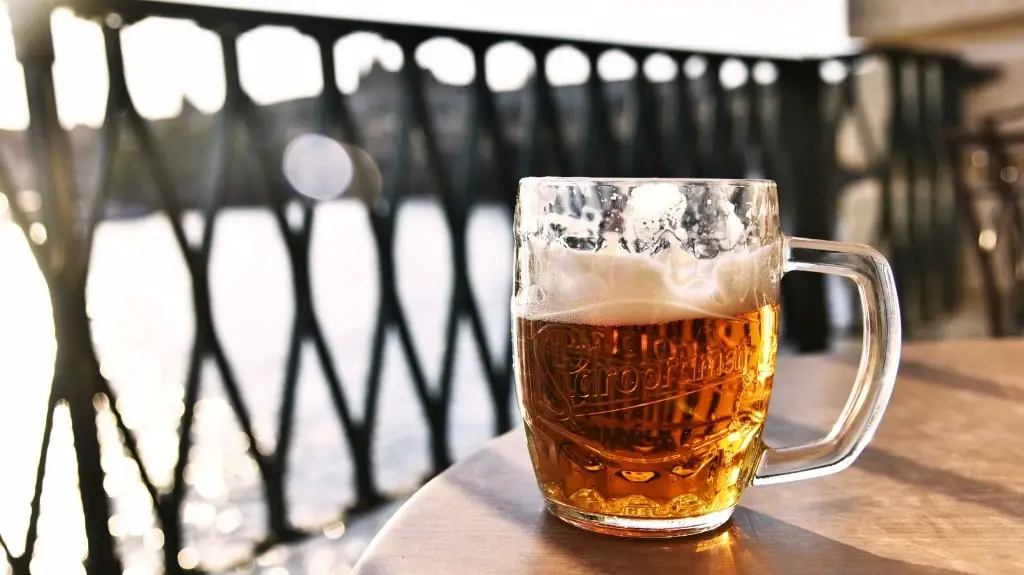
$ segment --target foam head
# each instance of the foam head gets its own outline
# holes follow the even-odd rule
[[[520,287],[513,300],[513,314],[523,318],[592,325],[640,325],[687,319],[733,317],[777,301],[779,270],[779,245],[766,245],[751,251],[725,253],[711,259],[699,259],[681,249],[668,249],[651,256],[614,248],[597,251],[584,251],[556,244],[542,245],[538,242],[526,248],[528,264],[521,269]]]
[[[597,325],[635,325],[711,317],[732,317],[776,302],[780,277],[781,237],[774,182],[757,180],[608,180],[542,178],[524,180],[517,205],[517,280],[512,312],[524,318]]]

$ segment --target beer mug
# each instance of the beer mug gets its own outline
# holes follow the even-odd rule
[[[669,537],[707,532],[728,521],[745,487],[818,477],[840,471],[851,464],[873,436],[893,389],[901,346],[899,311],[891,268],[882,255],[867,246],[783,236],[775,182],[764,180],[526,178],[521,181],[515,216],[514,290],[512,304],[516,388],[535,474],[549,510],[560,519],[591,531],[637,537]],[[791,270],[841,275],[856,281],[863,310],[863,348],[859,370],[848,403],[830,433],[820,440],[800,446],[768,447],[761,437],[772,388],[779,337],[781,277]]]

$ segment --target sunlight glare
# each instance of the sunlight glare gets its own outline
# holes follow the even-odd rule
[[[605,52],[599,57],[597,67],[601,78],[610,82],[630,80],[637,73],[638,65],[634,58],[622,50],[617,49],[613,49]]]
[[[501,42],[491,47],[485,56],[486,76],[488,85],[493,92],[521,90],[526,84],[535,71],[536,65],[532,53],[520,44],[512,42]]]
[[[39,528],[34,557],[32,561],[32,573],[43,575],[61,575],[77,573],[84,573],[82,562],[87,556],[87,543],[78,480],[78,472],[72,434],[70,412],[65,404],[60,404],[55,408],[51,441],[47,457],[47,472],[43,480],[43,489],[40,507]]]
[[[564,86],[579,85],[586,82],[591,72],[590,60],[578,49],[570,46],[560,46],[551,50],[547,55],[545,65],[547,77],[552,86]]]
[[[5,2],[0,0],[0,86],[4,86],[0,93],[0,130],[23,130],[28,127],[29,121],[28,99],[24,82],[24,75],[22,67],[15,57],[15,46],[11,28],[11,24]]]
[[[29,504],[33,491],[45,416],[46,403],[52,378],[56,348],[51,307],[45,282],[28,246],[27,239],[18,227],[5,220],[0,222],[0,275],[3,279],[0,303],[0,397],[5,398],[0,403],[0,449],[5,461],[5,470],[0,480],[0,532],[16,554],[23,550],[23,539],[29,516]],[[51,446],[51,458],[55,454]]]
[[[325,82],[320,67],[319,47],[313,39],[290,28],[275,26],[263,26],[239,36],[238,43],[239,71],[242,86],[257,104],[267,105],[296,99],[314,97],[322,91]]]
[[[191,22],[175,19],[151,17],[126,27],[121,31],[126,81],[133,102],[141,114],[148,119],[165,119],[180,115],[185,98],[201,112],[210,113],[219,109],[223,102],[226,86],[224,78],[221,48],[217,36]],[[167,50],[166,46],[174,46],[175,50]]]
[[[415,52],[415,61],[422,69],[429,70],[438,81],[444,84],[459,86],[465,86],[471,83],[476,74],[473,53],[466,45],[451,38],[442,37],[430,39],[419,45]]]
[[[109,85],[103,36],[100,26],[95,23],[75,16],[69,8],[57,8],[51,17],[55,58],[53,72],[57,109],[61,123],[66,129],[81,125],[96,129],[103,123]]]

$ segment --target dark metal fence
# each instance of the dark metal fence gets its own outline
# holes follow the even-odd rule
[[[378,414],[384,343],[389,333],[396,333],[430,434],[426,440],[435,473],[453,460],[448,438],[456,337],[461,323],[468,322],[486,373],[482,384],[490,392],[496,433],[512,427],[510,341],[500,354],[491,349],[470,284],[466,251],[467,221],[476,204],[495,201],[511,211],[518,177],[537,174],[724,177],[765,176],[779,181],[787,233],[829,239],[835,232],[838,191],[853,181],[869,177],[884,184],[879,243],[891,252],[909,318],[934,318],[957,306],[957,243],[952,186],[934,135],[960,124],[962,95],[972,76],[956,59],[935,55],[880,52],[829,59],[847,72],[869,57],[889,71],[887,93],[881,98],[891,109],[885,141],[873,142],[858,84],[861,76],[849,72],[835,84],[821,79],[822,59],[771,59],[524,36],[123,0],[69,0],[61,4],[102,25],[110,83],[105,121],[93,144],[98,151],[94,184],[80,185],[82,166],[57,118],[52,74],[53,50],[47,13],[32,2],[10,2],[18,57],[23,65],[31,116],[26,142],[34,168],[29,178],[44,200],[38,215],[21,210],[15,196],[20,187],[11,165],[0,165],[0,192],[6,194],[13,220],[27,232],[35,222],[46,226],[46,241],[30,244],[51,292],[58,349],[41,455],[47,452],[55,405],[66,403],[70,411],[88,542],[87,572],[106,575],[120,571],[121,559],[107,527],[111,508],[104,488],[96,421],[98,404],[113,412],[124,448],[137,464],[164,536],[163,551],[167,573],[181,572],[182,507],[202,363],[212,359],[259,472],[266,509],[268,539],[253,551],[304,536],[291,522],[284,487],[294,427],[300,348],[311,343],[328,386],[330,399],[354,461],[355,513],[386,500],[377,485],[371,448]],[[128,162],[153,183],[155,207],[167,213],[190,275],[195,314],[195,335],[179,427],[178,458],[169,489],[159,489],[146,472],[133,431],[125,424],[111,385],[100,372],[87,312],[85,291],[93,234],[113,194],[115,174]],[[315,129],[356,149],[369,149],[381,177],[365,162],[357,164],[379,263],[380,297],[362,416],[358,418],[311,301],[310,248],[318,205],[294,192],[279,166],[285,142],[267,110],[255,104],[240,85],[236,42],[242,33],[263,25],[288,26],[314,39],[319,44],[325,89],[307,108]],[[250,202],[270,210],[286,247],[296,300],[274,450],[262,452],[254,438],[252,418],[214,322],[209,286],[211,236],[242,156],[255,157],[253,178],[262,184],[229,203]],[[119,29],[151,16],[189,19],[220,37],[228,89],[224,104],[207,129],[189,137],[211,142],[199,185],[171,168],[172,158],[128,97]],[[417,190],[425,190],[440,202],[450,233],[454,273],[441,374],[436,384],[426,374],[395,283],[395,206]],[[374,146],[351,109],[352,98],[334,87],[334,44],[349,33],[371,31],[399,44],[406,64],[394,77],[393,140]],[[432,81],[415,65],[414,52],[426,39],[452,37],[472,50],[477,72],[473,82],[462,90],[468,120],[456,131],[442,134],[425,83]],[[801,351],[824,350],[831,339],[824,285],[819,275],[787,277],[784,304],[786,338]],[[498,42],[517,42],[535,56],[536,72],[525,88],[514,95],[494,93],[485,82],[486,51]],[[671,82],[652,82],[641,70],[630,81],[609,85],[596,74],[598,57],[619,48],[640,63],[654,53],[666,54],[681,68]],[[556,89],[547,81],[545,55],[558,46],[575,46],[590,62],[592,72],[583,86]],[[16,556],[2,545],[15,573],[27,573],[36,538],[46,457],[41,457],[24,553]],[[856,169],[839,165],[836,147],[840,123],[851,120],[869,163]],[[200,241],[190,241],[181,220],[188,207],[198,207],[205,218]],[[748,80],[735,87],[724,86],[719,71],[732,59],[748,72]],[[705,73],[693,78],[681,69],[692,57],[705,62]],[[759,64],[775,71],[767,82],[754,81],[750,72]],[[297,201],[302,213],[297,226],[286,213]]]

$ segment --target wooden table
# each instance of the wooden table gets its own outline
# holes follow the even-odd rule
[[[732,522],[716,533],[691,539],[636,541],[593,534],[565,525],[546,513],[533,477],[522,431],[512,431],[431,481],[396,514],[375,539],[354,571],[360,575],[574,573],[642,574],[655,573],[903,574],[1024,573],[1024,340],[976,340],[905,345],[898,385],[876,439],[851,469],[826,478],[747,490]],[[770,443],[797,443],[822,434],[832,424],[852,384],[856,361],[845,356],[803,356],[780,359],[766,434]]]

